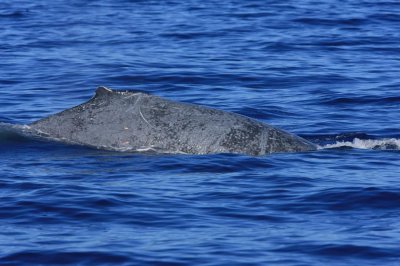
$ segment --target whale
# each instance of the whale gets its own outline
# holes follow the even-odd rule
[[[76,144],[106,150],[126,152],[148,152],[178,154],[192,154],[197,155],[208,154],[229,153],[256,156],[279,152],[303,152],[316,150],[317,146],[305,139],[249,117],[196,104],[178,102],[143,92],[115,90],[102,86],[97,88],[92,98],[79,105],[28,124],[28,127],[39,135],[58,141],[71,144]]]

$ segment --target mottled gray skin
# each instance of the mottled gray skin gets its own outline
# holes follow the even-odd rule
[[[141,92],[123,91],[113,91],[104,87],[99,87],[94,97],[85,103],[35,122],[29,125],[34,130],[56,140],[110,150],[125,151],[140,151],[149,150],[166,153],[204,154],[219,153],[234,153],[252,155],[262,155],[275,152],[298,152],[315,150],[316,146],[306,140],[255,120],[241,115],[192,104],[175,102]]]

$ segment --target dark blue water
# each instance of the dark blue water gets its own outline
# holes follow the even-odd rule
[[[204,156],[115,153],[21,137],[11,132],[0,130],[0,265],[400,265],[400,5],[398,1],[355,0],[351,1],[214,1],[208,0],[172,1],[143,1],[111,0],[97,1],[1,0],[0,5],[0,123],[25,124],[81,103],[91,97],[97,85],[104,85],[116,89],[141,90],[170,99],[200,104],[243,114],[303,136],[325,148],[316,152],[283,154],[258,157],[225,154]]]

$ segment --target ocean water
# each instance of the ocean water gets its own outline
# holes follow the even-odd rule
[[[351,1],[298,1],[178,0],[142,1],[114,0],[93,1],[1,0],[0,5],[0,265],[400,265],[400,3],[396,1],[355,0]],[[115,89],[141,90],[173,100],[200,104],[245,115],[302,136],[320,146],[316,152],[277,154],[256,157],[227,154],[205,155],[171,155],[111,152],[23,137],[9,129],[8,124],[23,125],[79,104],[90,98],[99,84]]]

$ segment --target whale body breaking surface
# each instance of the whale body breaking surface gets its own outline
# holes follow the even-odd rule
[[[302,138],[248,117],[233,113],[193,104],[177,102],[141,92],[112,90],[105,87],[99,87],[93,97],[87,102],[61,112],[39,120],[28,125],[33,131],[43,136],[64,142],[88,146],[105,150],[138,152],[143,151],[152,151],[160,153],[187,154],[233,153],[251,155],[262,155],[277,152],[299,152],[317,150],[317,146]]]

